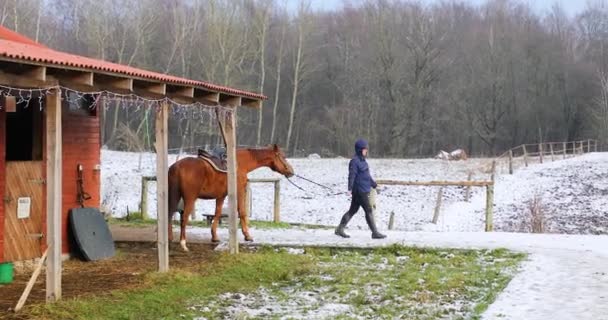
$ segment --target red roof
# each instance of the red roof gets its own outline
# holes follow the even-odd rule
[[[22,35],[0,26],[0,57],[4,56],[8,58],[35,62],[40,63],[71,67],[95,70],[126,75],[134,77],[144,78],[166,83],[186,85],[205,88],[214,91],[262,100],[267,98],[263,95],[254,93],[217,85],[206,82],[187,79],[159,73],[149,71],[96,59],[66,53],[54,50],[44,46]]]

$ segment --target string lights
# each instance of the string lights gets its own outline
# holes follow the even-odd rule
[[[32,103],[37,103],[41,111],[44,107],[44,98],[48,95],[55,94],[55,91],[59,91],[63,100],[76,105],[88,104],[88,108],[92,110],[97,109],[102,101],[111,102],[115,102],[117,107],[133,109],[138,112],[143,108],[155,108],[157,112],[165,102],[171,106],[170,111],[172,116],[177,117],[181,120],[186,119],[199,120],[203,121],[209,118],[209,124],[219,116],[225,117],[232,113],[234,109],[217,105],[209,105],[199,102],[184,104],[167,97],[159,99],[150,99],[134,94],[121,94],[105,90],[99,91],[84,92],[61,86],[52,86],[44,88],[18,88],[0,85],[0,96],[6,97],[10,96],[15,97],[16,105],[25,105],[25,108],[30,107]],[[107,110],[110,106],[106,102],[103,107]],[[0,110],[5,108],[0,102]],[[4,99],[0,99],[1,103]]]

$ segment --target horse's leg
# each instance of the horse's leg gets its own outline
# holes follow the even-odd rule
[[[196,198],[192,199],[184,199],[184,210],[182,216],[180,228],[180,244],[183,250],[185,251],[189,251],[186,245],[186,228],[190,214],[194,211],[194,206],[196,199]]]
[[[238,204],[238,211],[240,219],[242,231],[246,241],[253,241],[253,238],[250,236],[248,226],[248,221],[247,212],[245,209],[245,190],[242,190],[242,193],[239,189],[238,196],[238,200],[237,198]]]
[[[169,212],[168,223],[168,240],[170,244],[173,240],[173,239],[172,221],[174,214],[173,212]]]
[[[219,224],[220,218],[221,220],[222,209],[225,198],[217,198],[216,201],[216,206],[215,213],[212,226],[211,229],[212,238],[212,242],[219,242],[219,238],[217,235],[217,228]]]

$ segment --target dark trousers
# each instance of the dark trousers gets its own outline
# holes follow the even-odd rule
[[[340,227],[344,228],[350,220],[358,211],[362,206],[365,213],[365,218],[367,223],[369,227],[372,232],[376,233],[377,231],[373,218],[373,214],[369,199],[370,192],[365,193],[353,192],[352,197],[351,205],[349,210],[344,214],[341,220]]]

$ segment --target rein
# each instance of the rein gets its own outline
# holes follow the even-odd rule
[[[348,192],[335,192],[335,190],[329,187],[299,175],[295,174],[293,175],[298,178],[299,178],[308,182],[324,188],[335,193],[327,194],[329,195],[338,195],[345,194]],[[301,190],[301,191],[308,192],[308,191],[299,186],[292,181],[290,180],[292,179],[287,178],[288,181],[297,188]],[[319,195],[318,193],[318,196],[328,196],[326,195]]]

